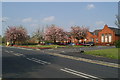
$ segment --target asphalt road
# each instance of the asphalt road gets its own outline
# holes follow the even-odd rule
[[[115,68],[101,65],[89,63],[81,61],[78,61],[70,59],[50,55],[42,51],[32,50],[28,50],[15,48],[3,47],[2,50],[2,78],[84,78],[93,80],[94,78],[95,80],[97,79],[99,80],[103,78],[118,78],[118,68]]]

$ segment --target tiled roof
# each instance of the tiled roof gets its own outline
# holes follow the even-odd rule
[[[109,27],[110,29],[114,31],[116,35],[120,35],[120,29],[118,28]]]
[[[89,32],[94,35],[98,35],[98,34],[101,30],[102,29],[97,29],[99,30],[96,30],[92,32]]]
[[[103,29],[100,29],[96,30],[94,32],[93,31],[94,35],[98,35],[98,33]]]

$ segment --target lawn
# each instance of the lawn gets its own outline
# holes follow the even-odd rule
[[[120,50],[120,48],[111,48],[113,49],[108,49],[96,50],[86,51],[85,54],[87,54],[92,55],[105,57],[113,59],[120,59],[120,53],[118,53],[118,50]]]
[[[64,47],[66,46],[54,45],[28,45],[26,46],[33,47],[40,47],[38,48],[42,47],[46,47],[55,48],[60,47]]]
[[[40,47],[38,48],[43,47],[47,47],[54,48],[58,48],[63,47],[61,48],[68,47],[84,47],[82,46],[76,45],[72,46],[66,45],[27,45],[25,46],[34,47]]]
[[[41,48],[62,48],[67,47],[65,48],[78,47],[83,47],[85,46],[77,45],[72,45],[74,46],[66,45],[19,45],[22,46],[34,47]]]

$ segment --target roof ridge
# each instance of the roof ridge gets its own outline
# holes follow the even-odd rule
[[[107,27],[109,28],[120,29],[120,28],[111,27]]]

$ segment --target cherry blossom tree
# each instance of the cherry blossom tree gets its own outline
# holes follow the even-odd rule
[[[78,40],[83,39],[86,37],[86,33],[89,29],[85,27],[76,26],[72,26],[71,29],[71,31],[70,32],[72,37]]]
[[[12,27],[8,27],[5,33],[6,40],[12,43],[13,44],[15,44],[16,41],[21,42],[25,41],[27,37],[27,33],[26,29],[21,26],[19,27],[14,27],[16,26]]]
[[[65,31],[61,28],[54,25],[50,25],[52,26],[48,26],[45,32],[45,40],[54,41],[52,42],[56,43],[56,41],[64,41],[62,40],[66,39],[67,35],[66,37]]]

